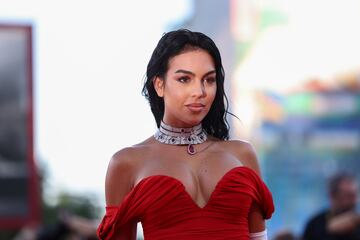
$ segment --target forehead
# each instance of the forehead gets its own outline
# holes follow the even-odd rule
[[[215,70],[215,65],[212,56],[206,51],[202,49],[197,49],[195,50],[191,50],[183,52],[173,57],[169,60],[168,68],[171,69],[175,69],[198,70],[203,69],[204,71],[208,71]]]
[[[354,180],[347,179],[342,181],[339,184],[339,189],[342,190],[352,190],[356,191],[358,187],[358,185],[356,181]]]

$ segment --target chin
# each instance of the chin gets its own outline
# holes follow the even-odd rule
[[[185,123],[191,126],[195,126],[201,123],[204,118],[198,118],[196,119],[190,119],[186,121],[184,121]]]
[[[179,118],[178,118],[182,123],[187,125],[188,126],[195,126],[199,124],[203,121],[206,116],[207,115],[201,114],[188,114],[184,113],[183,116],[179,116]]]

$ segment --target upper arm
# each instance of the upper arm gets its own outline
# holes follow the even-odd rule
[[[238,158],[244,166],[251,168],[253,170],[261,177],[261,173],[259,164],[255,149],[254,148],[250,143],[242,141],[234,141],[234,151],[235,151]]]
[[[327,223],[327,230],[331,233],[337,234],[341,234],[351,232],[355,230],[359,225],[360,217],[357,213],[352,211],[347,211],[349,212],[342,213],[338,215],[331,218]]]
[[[237,154],[238,159],[242,162],[243,165],[254,170],[261,178],[261,173],[259,164],[255,149],[254,148],[250,143],[246,142],[239,141],[235,141],[235,150]],[[259,206],[254,202],[253,203],[250,209],[248,221],[249,227],[249,231],[252,232],[259,232],[264,230],[265,228],[265,222],[262,211],[261,210]]]
[[[131,160],[131,149],[123,149],[113,155],[109,163],[106,175],[105,183],[105,187],[106,205],[109,206],[118,206],[126,195],[131,189],[133,185],[134,180],[134,173],[135,169],[134,164]]]
[[[109,163],[106,175],[105,186],[105,190],[106,206],[119,206],[124,198],[131,190],[133,186],[134,181],[135,165],[133,159],[131,155],[131,149],[127,148],[120,151],[113,155]],[[129,240],[136,239],[137,223],[135,222],[130,222],[118,230],[117,239],[125,239]]]
[[[251,233],[255,232],[259,232],[263,231],[266,227],[265,226],[265,221],[261,210],[258,205],[257,205],[254,201],[250,209],[248,222],[249,228],[249,232]]]

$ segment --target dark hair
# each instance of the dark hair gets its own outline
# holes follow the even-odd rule
[[[330,196],[334,196],[339,192],[340,184],[344,181],[356,181],[356,176],[348,172],[339,172],[331,177],[329,180],[328,187],[328,189]]]
[[[149,102],[151,109],[156,121],[157,126],[159,127],[164,114],[164,103],[163,98],[159,97],[156,92],[152,81],[157,77],[164,79],[168,68],[169,59],[185,51],[196,49],[202,49],[209,53],[213,59],[215,65],[217,89],[216,95],[213,103],[208,113],[202,121],[202,125],[207,133],[219,139],[226,140],[229,138],[229,125],[226,119],[226,115],[228,112],[228,101],[224,91],[224,80],[225,76],[220,54],[219,50],[213,41],[209,37],[204,34],[199,32],[195,32],[185,29],[181,29],[169,32],[163,35],[153,52],[147,67],[146,77],[142,92],[142,93]]]

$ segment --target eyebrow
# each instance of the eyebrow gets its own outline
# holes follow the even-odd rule
[[[177,73],[181,73],[188,74],[194,76],[196,75],[192,72],[187,70],[179,69],[176,71],[174,72]],[[216,71],[214,70],[212,70],[210,71],[205,74],[204,75],[203,77],[207,76],[211,74],[216,73]]]

